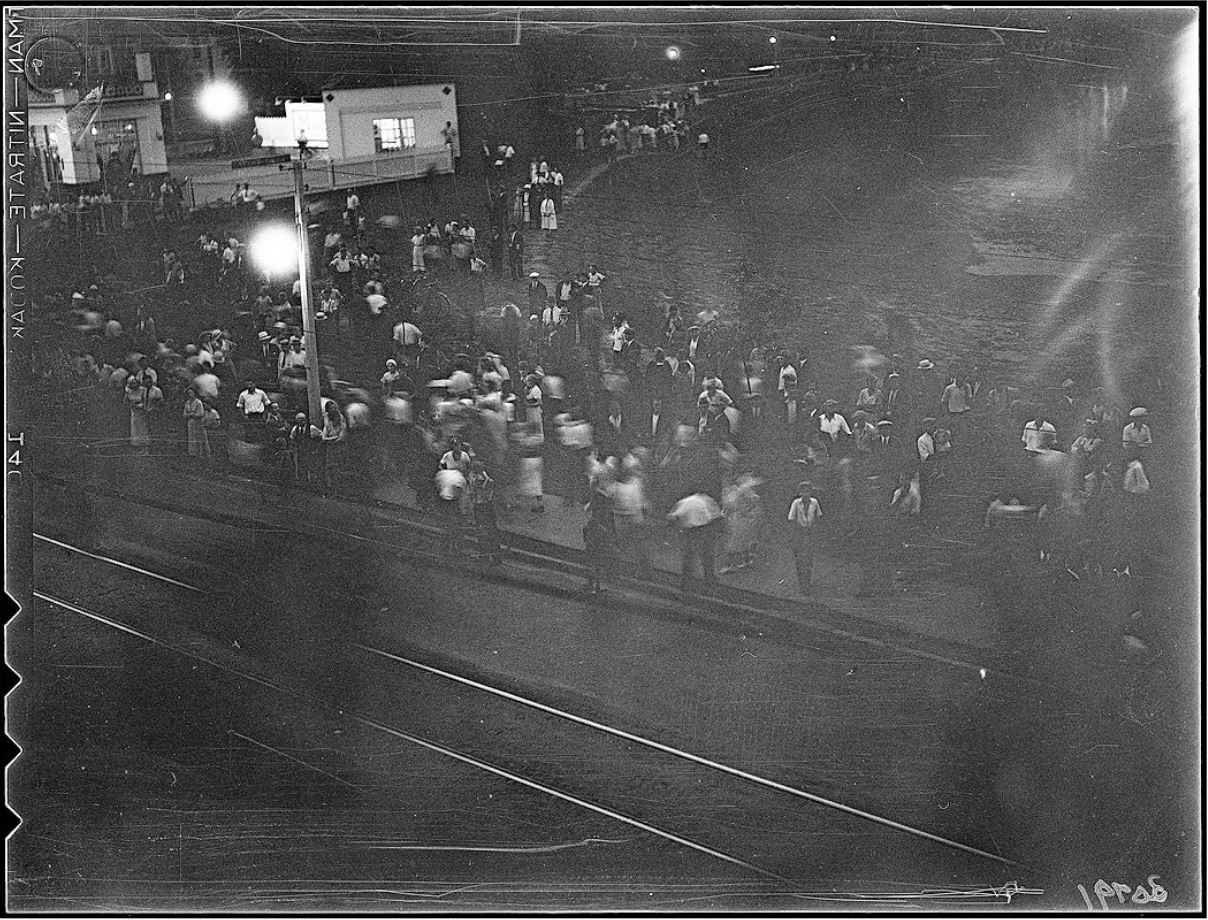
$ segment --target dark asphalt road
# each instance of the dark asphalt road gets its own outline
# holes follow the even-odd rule
[[[381,545],[380,521],[363,511],[314,498],[297,509],[311,537],[157,513],[104,498],[93,507],[102,524],[103,554],[201,589],[194,591],[39,541],[34,582],[43,592],[167,642],[169,650],[47,604],[18,623],[42,655],[13,707],[29,754],[14,775],[15,801],[28,820],[13,842],[14,905],[43,907],[58,897],[116,906],[126,896],[230,906],[281,903],[336,906],[403,905],[470,883],[478,904],[669,904],[690,896],[709,906],[791,904],[793,892],[886,892],[885,879],[976,889],[1010,881],[1045,891],[1044,904],[1077,907],[1076,884],[1118,864],[1121,877],[1184,872],[1164,836],[1186,781],[1176,755],[1120,716],[1130,703],[1127,679],[1114,689],[1041,663],[1036,681],[1013,681],[818,632],[802,625],[645,604],[625,591],[595,604],[536,572],[529,587],[405,558]],[[401,665],[366,648],[420,660],[556,708],[1022,864],[1001,864],[830,807],[786,795]],[[783,883],[419,748],[348,714],[443,745],[781,876]],[[80,536],[78,515],[46,494],[38,531],[71,544]],[[229,491],[210,490],[210,510],[240,513]],[[397,846],[515,848],[510,852],[378,849]],[[1112,801],[1129,802],[1130,820],[1112,813]],[[567,890],[573,878],[601,886]]]

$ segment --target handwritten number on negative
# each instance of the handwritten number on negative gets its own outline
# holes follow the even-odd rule
[[[1127,904],[1126,897],[1131,893],[1129,900],[1132,904],[1143,905],[1151,902],[1164,903],[1168,895],[1166,889],[1157,882],[1160,876],[1152,875],[1147,878],[1148,892],[1143,885],[1138,885],[1135,890],[1121,883],[1109,883],[1100,878],[1092,888],[1103,912],[1109,910],[1109,902],[1113,897],[1121,905]],[[1082,884],[1078,884],[1077,887],[1089,911],[1094,909],[1090,896]]]

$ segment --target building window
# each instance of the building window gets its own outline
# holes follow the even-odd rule
[[[388,118],[373,120],[375,152],[380,153],[412,148],[416,147],[415,136],[415,123],[413,118]]]

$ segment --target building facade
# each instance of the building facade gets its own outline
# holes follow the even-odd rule
[[[454,172],[454,158],[460,155],[456,90],[452,83],[405,86],[326,90],[321,101],[286,101],[284,116],[256,117],[256,132],[262,147],[280,150],[294,150],[302,134],[314,156],[308,163],[307,184],[313,192]],[[234,171],[219,169],[190,177],[191,197],[199,204],[228,197],[234,183],[247,183],[263,198],[282,197],[293,193],[291,175],[272,166]]]
[[[85,189],[119,191],[134,177],[160,175],[168,169],[159,90],[152,71],[150,54],[136,53],[115,62],[110,51],[109,69],[95,73],[89,91],[71,87],[45,92],[31,91],[29,102],[30,147],[43,190],[52,194]]]

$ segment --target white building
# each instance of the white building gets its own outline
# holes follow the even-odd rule
[[[135,167],[144,176],[166,172],[167,166],[159,91],[152,74],[150,54],[134,54],[134,67],[130,72],[112,75],[82,98],[78,90],[69,88],[47,93],[30,90],[28,113],[31,149],[46,185],[82,186],[101,181],[125,184]]]
[[[282,151],[295,149],[298,137],[302,135],[315,155],[309,162],[306,183],[312,192],[453,172],[453,158],[460,155],[456,93],[452,83],[324,91],[321,102],[285,102],[285,116],[256,118],[256,129],[263,147]],[[228,197],[234,184],[246,182],[264,198],[292,195],[292,179],[287,172],[272,165],[191,178],[197,204]],[[452,147],[445,140],[446,125],[454,131]]]

